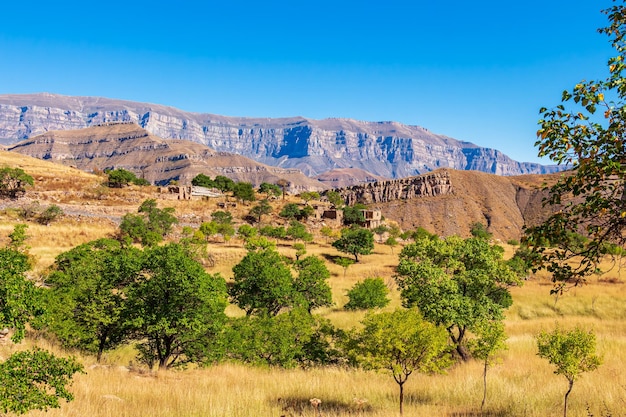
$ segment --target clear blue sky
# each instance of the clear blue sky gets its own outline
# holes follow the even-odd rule
[[[69,0],[65,1],[4,2],[0,14],[0,93],[48,92],[69,95],[100,96],[169,105],[190,111],[237,116],[283,117],[296,115],[312,118],[341,117],[372,121],[392,120],[425,127],[431,131],[500,150],[519,161],[538,161],[534,145],[539,107],[558,105],[562,92],[581,80],[606,77],[606,60],[613,54],[606,36],[595,31],[608,21],[600,11],[614,4],[609,0],[443,1],[341,1],[162,1],[90,2]]]

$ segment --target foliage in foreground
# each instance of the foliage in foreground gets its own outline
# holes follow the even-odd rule
[[[564,416],[567,417],[568,399],[575,381],[579,378],[582,373],[595,370],[601,363],[601,359],[596,353],[596,339],[595,335],[592,331],[587,332],[579,328],[570,331],[566,331],[560,328],[556,328],[553,332],[541,332],[537,337],[538,355],[546,359],[556,367],[554,373],[558,375],[562,375],[568,380],[568,388],[564,398]]]
[[[537,266],[545,268],[552,274],[556,292],[561,292],[568,285],[578,285],[584,283],[587,276],[596,272],[606,242],[623,248],[626,243],[626,197],[626,150],[624,135],[626,128],[625,98],[626,93],[624,72],[626,68],[626,6],[621,4],[604,11],[609,20],[609,25],[598,32],[608,35],[616,54],[608,60],[608,78],[601,80],[582,81],[574,86],[572,90],[562,92],[562,103],[551,109],[542,108],[538,140],[539,156],[546,157],[572,170],[549,188],[549,196],[544,202],[553,207],[552,214],[545,222],[527,230],[527,241],[542,257]],[[589,239],[581,246],[570,239],[572,234],[581,234]],[[554,246],[547,251],[546,242]]]
[[[382,278],[378,277],[374,278],[367,278],[364,280],[356,283],[347,293],[349,300],[344,307],[347,310],[369,309],[376,308],[381,308],[387,306],[391,300],[388,297],[389,291]]]
[[[35,349],[15,353],[5,361],[0,364],[0,412],[22,414],[32,410],[46,410],[50,408],[59,408],[61,399],[68,401],[73,400],[73,396],[68,387],[74,374],[82,371],[83,366],[71,358],[59,358],[41,349]]]
[[[47,352],[35,349],[16,353],[0,364],[0,412],[22,414],[32,410],[43,410],[60,406],[60,398],[69,401],[74,397],[67,389],[73,375],[82,370],[82,365],[72,358],[58,358]],[[25,227],[17,227],[11,235],[11,244],[7,247],[0,249],[0,328],[8,327],[14,330],[12,340],[17,342],[23,339],[26,324],[42,314],[40,292],[25,275],[30,268],[28,255],[23,250],[25,235]]]
[[[399,387],[399,411],[403,415],[404,393],[404,385],[409,377],[413,372],[426,373],[441,372],[452,363],[448,355],[447,335],[444,329],[423,319],[420,313],[414,309],[398,309],[393,312],[389,312],[368,315],[363,321],[364,329],[353,333],[348,344],[348,349],[353,359],[367,369],[383,369],[389,371]]]
[[[445,239],[435,239],[423,238],[407,246],[401,251],[396,280],[401,290],[403,304],[407,307],[418,307],[426,320],[446,328],[458,355],[464,360],[468,360],[470,355],[467,349],[467,339],[470,331],[477,333],[479,326],[491,321],[504,321],[504,311],[513,303],[508,287],[521,284],[517,275],[503,259],[503,248],[491,244],[483,238],[462,239],[453,235]]]

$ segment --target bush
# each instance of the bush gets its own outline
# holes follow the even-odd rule
[[[53,204],[49,206],[38,216],[37,220],[40,224],[47,225],[58,218],[59,216],[63,215],[63,210],[58,206]]]
[[[20,168],[15,168],[5,167],[0,169],[0,197],[6,198],[15,199],[21,196],[25,193],[25,187],[29,185],[32,186],[34,182],[33,178]]]
[[[374,308],[381,308],[387,306],[390,301],[387,297],[389,290],[386,286],[382,278],[377,277],[375,278],[367,278],[364,280],[355,284],[347,293],[350,301],[343,307],[347,310],[369,309]]]

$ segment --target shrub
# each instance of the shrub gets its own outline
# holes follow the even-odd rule
[[[40,224],[47,225],[58,218],[59,216],[63,215],[63,210],[59,206],[52,204],[45,209],[38,217],[37,220]]]
[[[350,301],[343,307],[347,310],[369,309],[374,308],[381,308],[387,306],[391,300],[387,297],[389,290],[386,286],[382,278],[377,277],[375,278],[368,278],[355,284],[347,293]]]
[[[32,186],[34,182],[33,178],[20,168],[15,168],[5,167],[0,169],[0,197],[15,199],[21,196],[25,193],[25,187],[28,185]]]

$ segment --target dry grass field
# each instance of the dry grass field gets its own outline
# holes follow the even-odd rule
[[[562,400],[567,387],[565,377],[552,374],[552,366],[536,355],[535,336],[542,330],[579,325],[595,331],[603,363],[597,371],[582,376],[576,383],[570,398],[569,416],[624,416],[626,410],[626,280],[619,268],[613,268],[609,274],[591,278],[589,285],[571,290],[558,298],[551,296],[549,277],[543,275],[533,276],[521,287],[513,289],[514,303],[507,315],[508,349],[488,372],[488,394],[485,409],[480,411],[482,391],[482,364],[475,361],[456,365],[440,376],[411,375],[405,387],[405,416],[487,417],[520,416],[538,417],[562,415]],[[79,416],[102,417],[146,416],[161,417],[224,416],[242,417],[273,416],[316,416],[308,400],[315,397],[323,400],[319,409],[322,416],[397,416],[397,386],[389,374],[340,368],[298,369],[287,370],[250,367],[232,363],[221,364],[203,369],[191,369],[149,373],[130,365],[133,359],[132,347],[127,347],[107,354],[103,365],[96,365],[94,357],[78,356],[87,371],[75,379],[72,388],[76,398],[59,409],[42,412],[29,412],[30,416]],[[52,264],[56,255],[79,244],[113,233],[121,214],[135,210],[144,198],[159,198],[155,190],[101,191],[102,178],[64,167],[58,169],[70,170],[70,177],[36,165],[22,167],[36,178],[37,184],[22,202],[4,203],[0,211],[0,244],[4,243],[14,224],[22,221],[17,214],[19,205],[36,200],[43,204],[59,204],[68,215],[46,227],[29,221],[27,242],[36,263],[33,279]],[[401,304],[392,276],[400,249],[377,244],[374,252],[346,270],[328,261],[335,306],[316,311],[340,328],[357,326],[365,313],[344,311],[342,307],[347,301],[345,291],[364,278],[381,276],[392,290],[391,310]],[[245,254],[242,241],[234,239],[227,243],[210,243],[209,250],[217,263],[207,271],[232,278],[232,268]],[[160,200],[159,206],[174,206],[182,224],[197,225],[208,219],[215,202]],[[69,355],[51,342],[33,333],[22,344],[0,344],[0,358],[35,344],[63,355]],[[341,255],[319,235],[313,244],[307,244],[307,253],[325,258]],[[278,250],[293,258],[295,252],[288,242],[278,242]],[[234,307],[229,307],[228,315],[242,314]],[[507,254],[515,249],[507,246]]]

